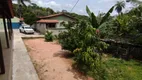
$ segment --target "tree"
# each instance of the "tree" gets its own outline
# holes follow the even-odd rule
[[[142,2],[139,0],[126,0],[126,2],[129,2],[138,4],[142,4]]]
[[[18,7],[19,15],[20,19],[21,18],[22,10],[22,6],[23,4],[26,8],[25,2],[24,4],[25,1],[30,3],[30,0],[17,0],[17,2],[19,6],[18,5],[19,9]]]
[[[67,10],[62,10],[63,13],[67,13]]]
[[[30,24],[31,25],[37,21],[37,19],[36,15],[31,12],[30,13],[26,13],[23,15],[25,23]]]
[[[117,1],[116,5],[114,6],[116,6],[115,9],[119,15],[121,13],[123,8],[125,8],[125,2],[123,1]]]
[[[48,7],[46,10],[48,14],[46,15],[54,14],[55,13],[52,9]]]

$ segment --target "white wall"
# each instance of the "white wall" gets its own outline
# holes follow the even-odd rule
[[[38,31],[43,34],[47,31],[46,26],[46,24],[42,23],[37,23],[36,26],[35,26]]]

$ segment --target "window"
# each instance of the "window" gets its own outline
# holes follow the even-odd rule
[[[47,25],[46,23],[46,28],[55,28],[56,27],[56,23],[48,23]]]

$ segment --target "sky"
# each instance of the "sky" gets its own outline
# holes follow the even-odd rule
[[[86,10],[86,4],[90,9],[90,10],[96,14],[97,16],[97,14],[102,12],[106,13],[113,5],[115,5],[118,0],[79,0],[78,4],[76,6],[73,10],[72,12],[74,12],[78,14],[85,15],[87,15]],[[36,3],[38,6],[45,7],[49,7],[53,9],[54,11],[58,11],[67,10],[69,13],[73,7],[77,1],[78,0],[31,0],[32,3]],[[126,5],[126,9],[125,7],[124,11],[128,10],[133,6],[129,3],[127,3]],[[115,10],[112,14],[112,15],[116,15],[117,14]]]

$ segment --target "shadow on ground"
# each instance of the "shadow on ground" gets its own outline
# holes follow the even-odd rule
[[[83,73],[79,72],[79,70],[78,69],[73,66],[75,65],[72,65],[72,68],[68,68],[67,71],[72,72],[74,74],[74,78],[78,79],[81,80],[79,79],[84,80],[88,80],[88,79]],[[63,50],[59,51],[55,53],[54,53],[53,57],[59,57],[69,59],[74,57],[74,54],[66,50]]]
[[[59,51],[55,53],[54,53],[53,57],[57,57],[66,58],[73,58],[74,56],[70,51],[64,50],[60,50],[62,51]]]

